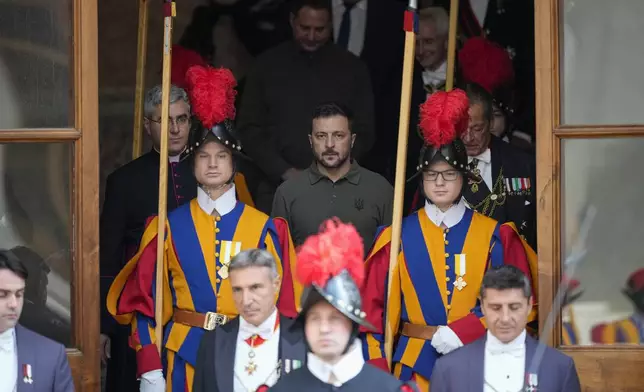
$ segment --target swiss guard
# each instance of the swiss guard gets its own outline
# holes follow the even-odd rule
[[[512,226],[502,224],[467,207],[462,198],[463,188],[474,175],[469,171],[465,147],[459,137],[467,129],[469,102],[464,91],[456,89],[449,92],[435,92],[421,107],[420,127],[425,142],[415,176],[420,177],[420,187],[425,200],[424,208],[403,219],[401,245],[393,275],[389,276],[389,260],[392,232],[391,227],[385,227],[377,237],[366,261],[366,285],[363,293],[364,309],[370,322],[377,327],[376,333],[366,332],[364,340],[366,355],[373,363],[387,370],[387,363],[384,351],[384,330],[395,331],[392,363],[394,375],[403,381],[414,380],[421,391],[427,392],[434,364],[437,358],[479,338],[485,333],[485,323],[478,300],[479,290],[483,276],[492,265],[513,264],[532,278],[532,285],[536,287],[536,257]],[[387,281],[391,281],[391,291],[387,297]]]
[[[137,352],[137,375],[141,380],[141,391],[166,391],[187,391],[192,391],[194,367],[201,338],[205,331],[214,329],[237,315],[228,276],[228,265],[233,256],[245,249],[262,248],[270,252],[278,262],[278,269],[283,281],[278,307],[286,315],[295,316],[300,294],[299,285],[293,283],[290,272],[295,261],[294,252],[287,225],[283,220],[273,220],[263,213],[238,201],[233,181],[238,161],[243,156],[242,147],[235,135],[232,123],[235,113],[234,103],[236,82],[229,69],[192,66],[186,75],[194,116],[190,145],[184,158],[192,160],[195,176],[199,185],[197,198],[169,213],[167,218],[163,273],[163,282],[156,282],[157,216],[150,220],[143,235],[138,252],[115,279],[108,296],[108,310],[120,324],[130,324],[132,328],[131,345]],[[155,333],[155,288],[158,283],[163,286],[162,316],[163,328],[163,356],[157,352]]]
[[[593,343],[604,344],[635,344],[639,345],[644,343],[644,267],[631,274],[627,281],[626,287],[623,289],[623,293],[629,298],[634,307],[634,311],[632,315],[625,319],[609,323],[601,324],[593,327],[591,334]]]
[[[362,306],[360,287],[364,283],[363,242],[354,226],[341,223],[335,219],[323,223],[319,234],[309,237],[298,252],[297,273],[300,282],[306,287],[298,320],[303,324],[309,352],[306,365],[285,375],[269,390],[273,392],[319,392],[332,390],[336,391],[357,392],[369,391],[378,392],[416,392],[414,384],[401,382],[390,374],[365,363],[358,334],[360,327],[373,328],[366,319],[366,313]],[[258,392],[268,388],[259,388]]]

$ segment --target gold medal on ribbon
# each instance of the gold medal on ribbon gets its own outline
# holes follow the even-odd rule
[[[457,277],[455,281],[454,280],[454,285],[457,290],[461,291],[467,286],[467,282],[465,281],[464,276],[466,272],[466,254],[455,254],[455,273]]]

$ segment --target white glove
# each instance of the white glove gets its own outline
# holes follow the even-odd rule
[[[141,375],[140,384],[140,392],[165,392],[165,380],[163,376],[162,370],[158,369],[147,372]]]
[[[463,346],[463,343],[453,330],[447,326],[439,326],[431,341],[431,345],[435,348],[437,352],[444,355],[458,348]]]

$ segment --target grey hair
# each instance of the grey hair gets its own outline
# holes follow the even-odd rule
[[[492,268],[485,273],[480,289],[480,298],[485,300],[485,293],[486,289],[506,290],[511,289],[521,289],[525,298],[530,298],[532,294],[532,290],[530,282],[527,276],[518,268],[512,265],[503,265],[501,266]]]
[[[266,267],[270,269],[273,278],[278,278],[279,275],[275,259],[271,253],[263,249],[250,249],[242,251],[232,258],[228,266],[229,273],[235,270],[239,270],[251,267]]]
[[[441,36],[447,36],[449,29],[449,18],[447,13],[445,9],[441,7],[429,7],[419,10],[419,23],[423,22],[434,23],[436,27],[437,34]]]
[[[149,118],[162,103],[162,85],[157,85],[147,91],[145,96],[144,109],[145,117]],[[171,87],[169,97],[169,103],[171,104],[181,100],[187,103],[190,110],[190,103],[187,92],[183,89],[172,84]]]

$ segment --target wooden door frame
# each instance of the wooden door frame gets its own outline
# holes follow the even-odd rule
[[[561,101],[560,76],[560,0],[535,0],[535,67],[537,178],[537,210],[539,273],[539,323],[543,326],[551,309],[561,277],[560,261],[561,257],[561,139],[588,138],[606,138],[644,136],[644,126],[562,126],[560,113]],[[546,342],[574,358],[579,373],[584,391],[624,390],[636,390],[641,387],[642,378],[637,376],[644,366],[644,348],[613,345],[599,346],[561,346],[561,324],[559,319]]]
[[[98,94],[98,35],[97,0],[72,0],[72,11],[73,35],[70,41],[70,64],[74,64],[70,71],[70,88],[74,111],[71,116],[72,128],[0,129],[0,143],[45,143],[58,142],[73,143],[73,164],[70,175],[72,180],[71,205],[71,242],[72,270],[71,295],[72,333],[71,348],[67,352],[77,391],[100,391],[100,356],[99,351],[100,319],[99,280],[99,165]]]

